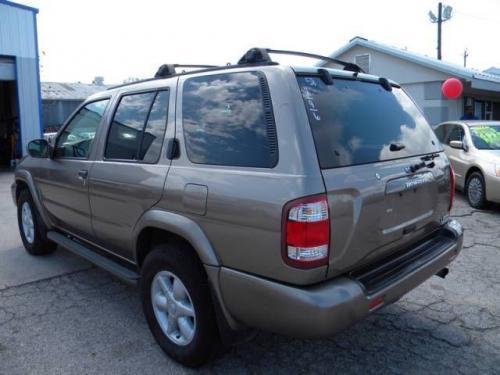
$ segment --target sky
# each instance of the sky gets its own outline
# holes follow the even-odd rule
[[[42,81],[75,82],[91,82],[95,76],[103,76],[106,84],[120,83],[129,78],[148,78],[153,76],[159,66],[164,63],[217,64],[235,63],[250,47],[261,47],[296,50],[327,55],[344,45],[353,37],[358,36],[435,57],[437,26],[429,21],[428,11],[432,10],[437,13],[437,0],[378,0],[330,1],[308,0],[297,1],[259,0],[246,1],[230,0],[181,1],[149,0],[132,1],[126,0],[17,0],[18,2],[39,8],[38,26]],[[450,0],[444,4],[454,7],[452,19],[443,24],[443,60],[463,65],[463,50],[468,49],[467,67],[482,70],[495,66],[500,67],[500,48],[497,41],[500,30],[500,0]],[[306,65],[316,62],[278,56],[276,60],[284,63]]]

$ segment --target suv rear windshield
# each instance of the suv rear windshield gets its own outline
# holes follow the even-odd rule
[[[441,151],[441,146],[434,133],[420,111],[402,89],[394,87],[389,91],[385,90],[380,84],[357,80],[335,79],[333,85],[326,85],[319,76],[297,76],[298,81],[305,104],[315,143],[321,168],[325,169],[390,160]]]

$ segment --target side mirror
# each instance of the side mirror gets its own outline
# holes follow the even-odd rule
[[[28,144],[27,149],[29,155],[34,158],[48,158],[50,155],[50,147],[48,143],[45,139],[37,139],[32,141],[31,140]]]
[[[449,146],[456,149],[460,149],[464,150],[464,143],[462,141],[458,141],[452,140],[454,141],[450,141]]]

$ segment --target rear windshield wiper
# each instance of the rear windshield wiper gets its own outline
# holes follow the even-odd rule
[[[421,160],[426,161],[432,160],[435,159],[435,158],[440,156],[440,154],[438,153],[432,153],[421,157]]]
[[[389,150],[393,152],[399,151],[405,148],[406,146],[404,144],[400,143],[391,143],[390,146]]]

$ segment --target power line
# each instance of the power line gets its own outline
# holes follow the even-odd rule
[[[500,19],[496,19],[484,17],[463,12],[455,10],[454,11],[455,14],[459,14],[463,16],[474,18],[477,18],[475,19],[491,22],[500,23]]]

